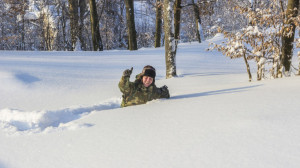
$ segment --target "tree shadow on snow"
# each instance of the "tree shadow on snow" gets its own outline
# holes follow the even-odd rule
[[[15,74],[15,76],[16,78],[24,83],[28,84],[33,83],[39,81],[40,81],[40,79],[36,77],[26,73],[19,73]]]
[[[255,86],[250,86],[234,88],[218,90],[214,91],[203,92],[199,93],[187,94],[183,95],[179,95],[171,97],[171,99],[177,99],[192,98],[204,96],[208,96],[215,95],[224,94],[240,92],[246,91],[252,88],[258,87],[263,85],[253,85]]]
[[[178,77],[193,76],[216,76],[221,75],[236,74],[240,74],[240,72],[209,72],[205,73],[187,73],[179,75]]]

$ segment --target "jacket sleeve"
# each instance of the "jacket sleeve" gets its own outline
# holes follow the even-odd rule
[[[132,84],[134,83],[129,81],[130,77],[126,76],[122,76],[122,77],[118,85],[120,90],[123,94],[129,94],[131,90],[132,89],[134,84]]]
[[[166,98],[170,98],[170,96],[169,91],[167,87],[164,86],[160,88],[155,87],[154,92],[154,99]]]

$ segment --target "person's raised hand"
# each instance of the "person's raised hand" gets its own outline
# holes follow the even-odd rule
[[[126,77],[130,77],[132,73],[133,69],[133,67],[130,68],[132,69],[127,69],[123,72],[123,76]]]

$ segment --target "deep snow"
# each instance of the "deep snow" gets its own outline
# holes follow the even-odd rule
[[[298,168],[300,164],[300,124],[299,103],[300,95],[299,86],[300,78],[296,76],[280,79],[249,82],[243,60],[231,60],[216,52],[205,52],[209,42],[202,43],[182,44],[178,47],[177,63],[178,77],[165,80],[164,48],[152,48],[135,51],[73,52],[11,52],[5,51],[0,53],[0,103],[0,168],[51,168],[55,167],[68,168],[97,167],[118,168],[122,167],[135,168],[164,168],[168,167],[177,168],[196,168],[200,167],[211,168]],[[172,98],[152,101],[146,104],[124,108],[119,108],[121,95],[117,85],[123,71],[127,68],[134,67],[132,79],[147,64],[153,65],[157,70],[156,86],[168,85]],[[254,77],[256,67],[252,64],[251,68]],[[211,41],[217,42],[223,37],[217,37]],[[294,64],[299,65],[296,60]]]

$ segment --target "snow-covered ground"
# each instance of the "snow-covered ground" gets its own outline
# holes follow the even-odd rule
[[[225,168],[300,168],[300,117],[299,108],[300,92],[299,88],[300,78],[296,76],[282,79],[248,82],[248,78],[243,60],[231,60],[216,52],[205,52],[209,42],[202,43],[182,44],[178,48],[177,61],[178,78],[165,79],[164,48],[141,49],[137,51],[71,52],[16,52],[0,51],[0,168],[114,168]],[[121,100],[121,94],[117,85],[124,69],[134,67],[132,78],[149,64],[157,68],[157,86],[168,85],[172,98],[152,101],[146,104],[124,108],[119,108]],[[256,67],[252,65],[252,72],[254,77]],[[220,37],[211,41],[217,42]]]

